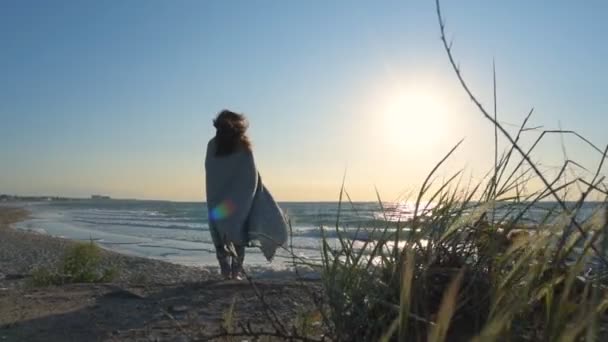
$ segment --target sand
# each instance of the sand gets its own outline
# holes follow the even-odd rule
[[[115,282],[100,284],[73,284],[45,287],[34,287],[29,280],[32,269],[54,267],[61,259],[66,248],[76,242],[39,234],[11,229],[10,224],[26,218],[27,212],[18,208],[0,207],[0,342],[7,341],[191,341],[206,340],[221,332],[231,305],[235,303],[235,318],[232,325],[237,331],[240,324],[250,324],[256,328],[271,332],[275,330],[266,315],[267,309],[256,294],[263,293],[266,303],[271,305],[285,325],[294,325],[297,318],[315,311],[310,293],[320,291],[318,282],[302,282],[291,279],[257,279],[253,281],[257,288],[256,292],[249,281],[222,281],[214,270],[189,267],[148,259],[126,256],[103,250],[102,265],[116,266],[119,271]]]

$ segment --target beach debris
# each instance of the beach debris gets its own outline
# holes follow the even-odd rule
[[[1,274],[0,272],[0,280],[16,280],[23,279],[28,277],[28,275],[24,274]]]
[[[131,299],[144,299],[145,297],[132,291],[125,289],[120,288],[105,294],[103,297],[110,298]]]
[[[187,342],[191,340],[187,337],[188,336],[183,335],[180,335],[171,340],[171,342]]]
[[[189,307],[185,305],[174,305],[169,307],[169,311],[175,313],[180,313],[185,312],[189,310]]]

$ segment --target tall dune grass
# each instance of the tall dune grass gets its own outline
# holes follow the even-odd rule
[[[322,279],[326,295],[320,306],[323,324],[331,339],[342,341],[554,341],[603,340],[608,337],[605,322],[608,305],[608,292],[605,287],[608,262],[605,254],[608,238],[604,232],[608,230],[608,188],[601,174],[608,148],[600,149],[576,132],[563,130],[541,131],[528,127],[531,110],[514,135],[497,121],[496,104],[492,115],[485,109],[469,89],[452,54],[452,46],[446,39],[444,20],[437,0],[437,13],[443,45],[459,82],[484,118],[495,126],[495,164],[484,181],[464,187],[460,170],[439,184],[435,176],[461,143],[456,144],[430,172],[414,199],[414,217],[392,229],[394,222],[386,221],[386,227],[368,228],[377,239],[355,246],[338,218],[334,229],[338,240],[337,245],[324,238],[322,246]],[[543,139],[552,134],[575,136],[597,152],[598,164],[593,170],[567,158],[557,173],[544,172],[536,161],[535,149]],[[522,146],[522,136],[537,134],[532,146]],[[498,140],[499,133],[510,145],[499,155]],[[532,211],[545,213],[544,217],[531,224],[528,219]],[[341,206],[350,205],[344,185],[340,197]],[[542,184],[536,190],[530,184]],[[548,208],[546,200],[555,204]],[[322,228],[323,237],[329,228]]]

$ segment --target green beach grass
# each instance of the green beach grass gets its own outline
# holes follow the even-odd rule
[[[60,263],[55,269],[42,268],[38,268],[32,271],[31,285],[36,286],[42,286],[61,285],[69,283],[100,283],[113,281],[119,270],[115,268],[103,268],[101,265],[101,248],[92,241],[88,243],[80,242],[76,243],[67,250]]]

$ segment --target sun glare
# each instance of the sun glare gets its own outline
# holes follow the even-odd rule
[[[447,132],[448,122],[448,113],[445,99],[431,92],[402,90],[387,98],[384,114],[384,124],[385,136],[389,144],[395,147],[416,150],[433,148],[444,136]]]

